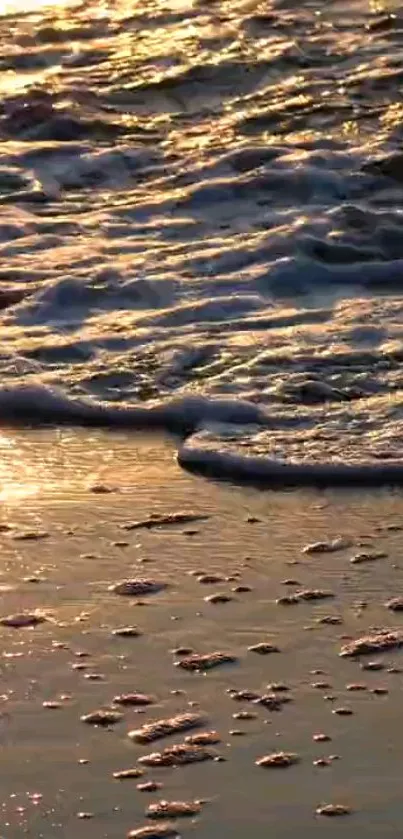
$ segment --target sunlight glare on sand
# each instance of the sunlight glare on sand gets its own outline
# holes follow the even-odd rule
[[[38,494],[40,485],[40,476],[38,476],[38,462],[30,462],[18,444],[18,438],[14,438],[13,433],[8,434],[3,431],[0,435],[0,502],[7,503],[17,503],[21,501],[25,498],[34,496]]]
[[[24,14],[38,10],[41,8],[52,6],[71,5],[71,0],[0,0],[0,17],[12,14],[20,13]]]

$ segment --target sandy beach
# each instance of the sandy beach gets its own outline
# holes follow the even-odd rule
[[[377,627],[401,628],[402,618],[384,605],[401,591],[402,496],[392,492],[265,492],[209,482],[187,474],[175,464],[173,443],[154,436],[43,430],[26,432],[4,431],[1,438],[1,618],[21,613],[47,618],[34,628],[1,626],[2,674],[1,716],[2,782],[2,837],[21,837],[118,837],[152,822],[144,816],[149,805],[160,800],[203,801],[199,816],[173,821],[181,835],[242,838],[252,826],[254,839],[266,837],[323,836],[354,830],[357,837],[400,835],[400,789],[402,657],[398,650],[357,660],[339,657],[341,646]],[[203,716],[201,731],[217,731],[220,741],[210,748],[218,759],[178,767],[148,768],[140,757],[183,741],[188,731],[141,746],[126,735],[151,720],[170,718],[185,711]],[[181,648],[201,654],[221,651],[237,660],[201,674],[176,666]],[[153,581],[167,586],[161,591],[141,597],[122,596],[109,588],[126,579]],[[80,718],[101,708],[122,712],[121,720],[106,727],[87,724]],[[278,751],[298,755],[298,762],[284,769],[255,765],[258,759]],[[193,522],[152,526],[150,515],[166,516],[180,511],[206,517]],[[260,702],[241,701],[240,691],[291,699],[275,712]],[[148,696],[152,704],[143,708],[113,704],[113,698],[135,692]],[[340,804],[352,811],[341,818],[318,816],[315,809],[325,804]],[[145,775],[119,780],[112,773],[136,768]],[[304,552],[304,547],[318,541],[327,541],[328,551]],[[263,643],[279,649],[264,655],[249,648]],[[138,790],[137,785],[153,781],[162,786],[153,792]],[[297,599],[303,591],[319,591],[324,599]],[[113,633],[124,626],[138,627],[130,638]],[[384,669],[363,671],[361,664],[375,659]],[[329,551],[329,540],[340,538],[337,550]],[[227,602],[211,602],[219,592]]]

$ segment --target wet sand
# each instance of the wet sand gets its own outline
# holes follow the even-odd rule
[[[24,835],[39,837],[120,837],[153,821],[144,812],[157,801],[206,801],[197,816],[172,820],[182,835],[243,839],[247,830],[257,839],[325,836],[354,831],[355,837],[398,837],[401,827],[401,701],[403,653],[397,650],[356,660],[338,657],[342,646],[376,628],[403,628],[403,616],[384,605],[402,592],[403,497],[398,492],[262,491],[209,482],[182,472],[175,462],[175,445],[154,436],[43,430],[3,433],[0,439],[0,564],[1,617],[37,611],[48,619],[34,628],[0,627],[2,680],[0,704],[2,835],[7,839]],[[140,759],[205,731],[216,731],[222,742],[200,746],[224,758],[175,767],[149,768]],[[201,714],[206,724],[144,745],[126,735],[147,723],[184,713]],[[186,655],[222,652],[238,660],[200,673],[174,664]],[[138,579],[165,584],[162,590],[137,597],[123,596],[110,588],[122,581]],[[112,708],[124,716],[109,727],[87,725],[80,718],[96,710]],[[149,516],[180,512],[203,515],[199,520],[154,526]],[[257,765],[257,760],[279,751],[291,755],[289,766]],[[332,818],[315,813],[323,804],[343,805],[351,814]],[[111,703],[115,697],[134,693],[148,696],[150,704]],[[302,550],[309,544],[343,539],[337,550]],[[113,773],[137,767],[144,775],[116,780]],[[266,695],[291,699],[274,712]],[[363,670],[360,665],[372,660],[385,663],[384,670]],[[138,634],[118,635],[113,632],[123,626],[138,626]],[[135,788],[151,780],[163,785],[153,792]],[[239,701],[242,689],[265,701]]]

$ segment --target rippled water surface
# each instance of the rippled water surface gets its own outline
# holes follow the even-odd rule
[[[1,376],[11,398],[23,384],[36,386],[24,419],[32,419],[49,388],[61,387],[66,394],[147,406],[196,393],[204,396],[186,429],[194,432],[203,421],[206,399],[244,399],[263,407],[272,421],[270,434],[244,429],[224,445],[222,427],[187,443],[187,460],[204,458],[205,451],[273,455],[277,461],[369,463],[371,469],[402,458],[403,265],[402,142],[403,17],[398,2],[256,2],[252,0],[126,3],[122,1],[45,6],[35,1],[14,8],[3,2],[0,23],[0,232]]]

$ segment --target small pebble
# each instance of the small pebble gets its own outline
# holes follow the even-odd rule
[[[267,685],[267,690],[275,693],[278,692],[288,692],[290,689],[290,687],[284,683],[271,683]]]
[[[349,716],[353,714],[353,712],[350,708],[344,707],[340,707],[333,710],[332,713],[336,715],[345,716]]]
[[[237,659],[235,656],[217,651],[206,654],[193,654],[175,663],[175,665],[186,670],[195,671],[206,671],[221,665],[236,663]]]
[[[331,741],[332,738],[328,735],[323,733],[313,734],[313,740],[316,742],[327,742]]]
[[[0,620],[0,625],[7,627],[17,628],[34,627],[44,622],[49,619],[42,613],[38,611],[32,612],[24,612],[3,616]]]
[[[361,669],[367,671],[374,671],[372,672],[382,671],[385,667],[385,666],[382,662],[378,661],[371,661],[367,662],[364,662],[360,664]]]
[[[128,732],[128,737],[138,743],[148,743],[175,733],[183,732],[190,729],[198,727],[203,724],[204,720],[200,714],[192,713],[182,713],[170,718],[157,720],[145,724],[139,729],[133,730]]]
[[[205,602],[213,604],[224,604],[229,602],[233,600],[231,596],[224,593],[217,592],[208,596],[204,598]]]
[[[163,590],[167,587],[166,583],[150,579],[140,578],[133,579],[127,579],[111,585],[108,590],[118,595],[134,597],[157,593]]]
[[[365,691],[368,689],[366,684],[360,683],[351,683],[346,685],[346,690],[351,691]]]
[[[221,583],[225,581],[225,577],[219,574],[206,573],[200,574],[197,578],[198,582],[202,584],[212,584]]]
[[[111,709],[107,710],[100,709],[80,717],[82,722],[96,726],[107,726],[115,724],[119,722],[123,719],[123,715],[120,713]]]
[[[351,547],[351,540],[341,537],[339,537],[332,540],[320,541],[306,545],[302,550],[302,553],[308,554],[327,553],[347,549],[345,548]]]
[[[216,731],[207,731],[196,734],[185,736],[185,743],[193,745],[197,745],[216,744],[221,742],[221,738]]]
[[[187,817],[192,817],[201,812],[201,805],[199,801],[170,801],[162,800],[160,801],[149,805],[146,812],[146,816],[151,819]]]
[[[392,611],[403,611],[403,597],[394,597],[385,603],[385,606]]]
[[[268,642],[262,642],[248,647],[249,651],[256,653],[260,655],[265,655],[273,653],[279,653],[280,651],[278,647]]]
[[[178,647],[173,649],[170,651],[173,655],[180,656],[188,656],[193,654],[194,650],[190,647],[182,646],[183,647]]]
[[[168,747],[159,752],[154,752],[139,758],[139,762],[144,765],[154,767],[171,767],[180,766],[202,762],[209,760],[216,760],[221,757],[203,746],[197,746],[186,743],[182,743]]]
[[[231,715],[234,719],[247,720],[257,719],[257,714],[246,710],[242,710]]]
[[[128,839],[174,839],[179,836],[178,830],[172,825],[167,824],[163,825],[147,826],[140,828],[134,829],[127,834]]]
[[[137,767],[133,767],[125,770],[120,770],[113,772],[113,777],[120,780],[123,779],[137,778],[143,776],[145,771]]]
[[[317,619],[318,624],[329,625],[339,625],[343,623],[343,619],[339,616],[335,615],[327,615]]]
[[[316,814],[330,817],[334,817],[347,815],[351,813],[350,808],[340,804],[332,805],[334,804],[326,804],[320,806],[316,808]]]
[[[162,788],[163,785],[159,782],[154,781],[150,780],[136,785],[136,789],[141,792],[154,792]]]
[[[153,704],[155,701],[154,697],[140,693],[129,693],[118,695],[113,698],[113,703],[116,704],[126,706],[147,706]]]
[[[359,553],[352,557],[349,561],[353,564],[360,564],[372,562],[382,558],[387,558],[387,553],[380,551],[375,551],[371,552],[367,552]]]
[[[138,637],[142,635],[142,633],[137,626],[125,626],[116,628],[112,631],[112,635],[122,637]]]
[[[256,760],[256,765],[269,768],[288,767],[299,762],[299,757],[296,753],[274,752]]]

